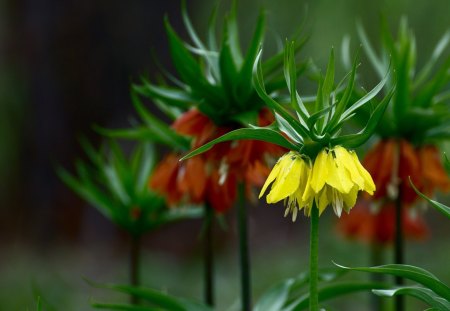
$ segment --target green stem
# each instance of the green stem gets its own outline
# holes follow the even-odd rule
[[[399,185],[398,190],[399,188],[398,195],[396,200],[395,209],[395,222],[396,226],[395,235],[395,264],[404,264],[404,246],[403,225],[403,221],[402,212],[403,208],[402,203],[402,197],[401,188]],[[395,297],[396,305],[396,311],[404,311],[404,295],[398,295]],[[395,284],[398,286],[404,286],[404,278],[397,276],[395,278]]]
[[[309,311],[319,311],[318,294],[318,254],[319,232],[319,211],[314,202],[311,211],[310,239],[310,260],[309,264],[310,274],[310,288]]]
[[[240,259],[241,279],[241,291],[242,307],[242,311],[251,311],[251,287],[250,264],[248,244],[247,219],[247,211],[245,201],[245,184],[242,182],[239,186],[238,218],[239,238]]]
[[[204,295],[205,303],[213,308],[214,305],[214,263],[213,240],[213,228],[214,212],[212,208],[207,204],[205,204],[204,209],[205,209],[204,220],[204,283],[205,281]]]
[[[372,242],[370,246],[370,262],[370,266],[378,266],[383,264],[383,246],[377,242]],[[384,306],[381,297],[377,296],[372,293],[369,293],[372,307],[372,311],[379,311],[384,310]],[[382,283],[386,280],[383,274],[376,273],[372,273],[370,276],[370,281],[376,283]]]
[[[131,235],[130,256],[130,281],[131,285],[135,287],[140,285],[140,262],[141,240],[141,235]],[[136,296],[130,295],[130,302],[135,305],[139,304],[139,300]]]

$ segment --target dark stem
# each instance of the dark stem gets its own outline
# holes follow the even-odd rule
[[[383,264],[383,250],[384,250],[382,245],[376,242],[372,242],[370,245],[370,266],[379,266]],[[377,296],[370,292],[371,305],[373,311],[379,311],[384,309],[381,297]],[[375,283],[380,283],[384,282],[385,278],[383,274],[376,273],[372,273],[370,276],[370,280]]]
[[[140,285],[140,262],[141,240],[141,235],[131,235],[130,256],[130,281],[131,285],[136,287]],[[130,298],[130,303],[136,305],[140,303],[138,297],[131,295]]]
[[[204,273],[204,299],[206,304],[212,307],[214,306],[214,263],[213,240],[213,229],[214,211],[209,205],[205,204],[204,209]]]
[[[396,199],[395,210],[395,229],[396,227],[395,234],[395,264],[404,264],[404,246],[403,225],[402,208],[403,210],[402,203],[402,197],[401,188],[399,184],[398,191],[398,195]],[[404,311],[404,295],[399,295],[395,297],[396,305],[396,311]],[[395,284],[398,286],[404,286],[404,278],[397,276],[395,278]]]
[[[309,263],[310,279],[310,284],[309,290],[310,294],[309,305],[309,311],[319,311],[318,294],[318,254],[319,232],[319,211],[314,202],[311,209],[310,239],[310,259]]]
[[[245,201],[245,184],[241,183],[239,186],[238,218],[239,241],[240,257],[241,281],[241,291],[242,307],[242,311],[251,311],[251,287],[250,264],[248,244],[247,219],[247,211]]]

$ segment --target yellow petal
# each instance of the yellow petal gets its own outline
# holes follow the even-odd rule
[[[316,194],[320,192],[320,191],[323,187],[324,186],[328,176],[328,169],[326,165],[328,156],[330,155],[328,153],[324,148],[318,155],[316,158],[312,169],[311,176],[310,184],[312,189]]]
[[[350,153],[344,148],[340,146],[336,146],[334,150],[336,157],[336,161],[339,167],[340,166],[344,166],[348,171],[350,175],[352,181],[358,185],[360,189],[363,189],[365,183],[364,179],[359,172],[359,171],[354,159]]]
[[[347,213],[353,208],[356,203],[358,191],[358,189],[359,188],[355,187],[347,194],[342,194],[343,199],[344,203],[344,208]]]
[[[261,198],[265,192],[267,188],[277,177],[280,171],[281,166],[280,163],[282,160],[286,155],[283,155],[277,162],[273,168],[271,172],[265,182],[263,186],[259,195],[259,198]]]
[[[300,156],[290,152],[287,158],[282,160],[280,164],[281,168],[276,181],[272,187],[271,192],[267,195],[266,199],[268,203],[275,203],[289,196],[294,193],[297,189],[299,185],[302,169],[303,161]]]
[[[364,188],[360,189],[367,192],[371,195],[373,195],[373,193],[376,189],[376,187],[370,174],[361,164],[356,154],[357,153],[352,152],[351,154],[354,160],[354,162],[360,174],[364,180]]]
[[[315,195],[315,193],[311,186],[311,182],[313,174],[313,169],[312,169],[307,165],[305,165],[306,169],[305,173],[305,177],[307,173],[308,177],[308,178],[306,182],[305,187],[302,192],[301,200],[298,201],[307,202],[312,202],[313,199]],[[299,189],[301,189],[300,187],[299,185]]]
[[[325,187],[322,191],[318,199],[317,205],[319,209],[319,214],[320,216],[325,209],[330,203],[330,199],[331,199],[328,192],[330,192],[330,191],[329,187]]]
[[[347,170],[343,165],[338,166],[331,152],[329,152],[325,166],[328,171],[328,177],[327,175],[326,183],[337,190],[341,193],[348,193],[352,188],[354,184],[351,179],[350,175]]]

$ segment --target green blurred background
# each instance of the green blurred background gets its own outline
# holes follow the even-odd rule
[[[152,49],[165,67],[171,68],[163,25],[164,14],[168,15],[176,30],[185,35],[181,21],[179,1],[150,1],[140,0],[113,3],[108,1],[0,0],[0,299],[0,310],[33,310],[35,293],[40,293],[55,310],[88,310],[91,298],[119,301],[127,298],[93,290],[83,281],[82,276],[102,282],[127,282],[127,241],[124,234],[110,224],[92,208],[79,199],[58,180],[53,167],[60,164],[71,169],[75,159],[83,157],[77,138],[84,135],[98,144],[100,140],[91,127],[93,123],[108,127],[126,126],[134,113],[129,98],[129,85],[141,75],[156,76],[157,68],[151,56]],[[265,7],[268,12],[268,39],[265,50],[268,55],[303,23],[310,39],[300,56],[311,58],[323,69],[332,45],[339,49],[343,35],[351,35],[353,49],[359,45],[355,27],[357,19],[364,25],[372,42],[378,42],[380,16],[384,16],[395,31],[402,16],[406,16],[417,37],[419,66],[425,61],[444,32],[450,29],[448,0],[346,1],[297,1],[289,0],[267,1],[245,1],[239,4],[239,17],[243,45],[252,32],[259,7]],[[282,206],[266,206],[251,207],[250,220],[254,293],[255,297],[275,282],[305,270],[307,261],[308,222],[302,218],[294,224],[282,217]],[[145,242],[143,284],[200,300],[202,291],[201,264],[200,221],[189,221],[164,228],[146,237]],[[450,232],[449,222],[432,209],[426,216],[433,236],[425,242],[407,244],[407,262],[430,270],[445,282],[450,283],[448,236]],[[227,231],[217,229],[216,244],[219,259],[217,265],[218,310],[225,310],[234,303],[239,291],[236,253],[237,239],[233,213],[229,213]],[[331,260],[346,265],[366,265],[368,261],[367,246],[344,241],[334,229],[335,216],[327,211],[321,221],[321,265],[332,266]],[[190,0],[187,8],[202,37],[214,1]],[[360,310],[368,295],[362,294],[332,302],[333,310]],[[372,87],[377,79],[364,57],[359,71],[367,78],[367,87]],[[301,93],[310,95],[314,90],[306,83],[298,87]],[[422,310],[424,306],[410,301],[409,310]],[[223,0],[220,7],[222,12],[229,8],[230,2]],[[367,275],[351,274],[350,277],[365,279]]]

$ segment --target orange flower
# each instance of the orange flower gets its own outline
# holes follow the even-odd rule
[[[342,215],[337,227],[338,229],[346,238],[359,240],[370,243],[375,243],[384,245],[392,243],[395,237],[395,205],[391,202],[384,205],[377,211],[371,210],[367,201],[362,201],[353,208],[352,213]],[[403,232],[405,237],[410,239],[419,240],[426,238],[429,234],[429,230],[424,220],[420,214],[410,209],[403,209],[402,218],[403,216]]]
[[[450,191],[450,181],[443,167],[438,149],[434,146],[428,145],[419,148],[418,153],[420,165],[420,169],[422,181],[422,188],[420,189],[425,195],[430,196],[433,194],[436,188],[441,190],[442,192],[446,192]],[[415,183],[418,181],[414,178],[413,181]]]
[[[418,196],[410,185],[408,178],[409,176],[418,189],[428,195],[432,195],[436,188],[445,191],[450,190],[450,181],[443,168],[437,148],[433,146],[423,146],[415,149],[410,143],[405,140],[397,140],[391,139],[387,140],[381,140],[365,157],[363,164],[372,176],[377,189],[372,199],[389,199],[393,200],[399,194],[404,205],[411,205],[417,200]]]
[[[190,203],[198,204],[203,203],[209,204],[219,213],[224,212],[232,207],[237,195],[237,182],[246,182],[246,191],[247,197],[252,198],[251,186],[261,186],[270,172],[266,162],[268,156],[278,157],[284,152],[283,148],[265,142],[248,140],[242,141],[226,142],[215,145],[212,149],[203,154],[179,163],[179,155],[171,154],[162,160],[155,170],[150,180],[150,186],[156,191],[165,196],[169,204]],[[196,148],[234,129],[234,126],[217,126],[206,116],[196,109],[191,109],[179,117],[172,125],[173,130],[180,134],[192,137],[192,148]],[[267,126],[274,121],[273,114],[267,109],[262,109],[258,115],[258,126]]]
[[[175,154],[169,154],[159,162],[150,178],[149,183],[149,187],[159,194],[164,196],[169,205],[177,204],[181,199],[183,195],[183,192],[179,190],[177,183],[178,174],[179,170],[179,157]]]

